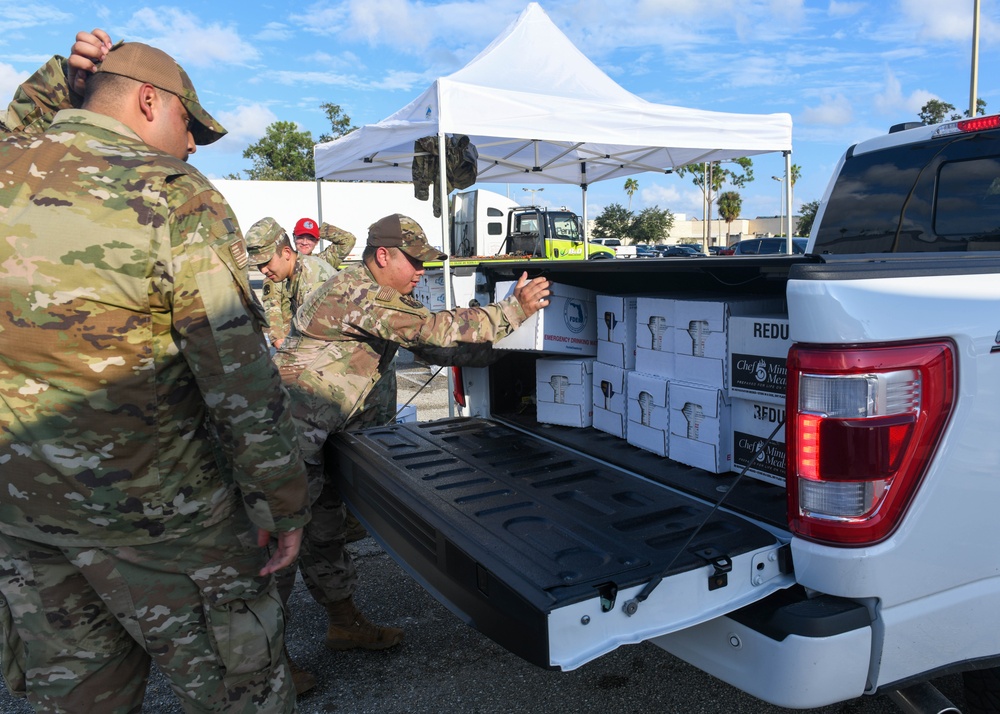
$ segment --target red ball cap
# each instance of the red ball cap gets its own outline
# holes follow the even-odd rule
[[[315,240],[319,241],[319,229],[317,223],[313,220],[309,218],[301,218],[295,225],[293,233],[293,237],[297,237],[303,235],[309,235]]]

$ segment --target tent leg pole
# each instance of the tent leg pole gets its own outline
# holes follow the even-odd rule
[[[450,247],[449,234],[449,217],[450,209],[448,201],[446,140],[444,132],[438,132],[438,151],[439,165],[438,188],[440,196],[442,249]],[[450,311],[454,306],[450,265],[450,250],[443,250],[446,256],[443,265],[443,275],[445,291],[445,308]],[[449,416],[454,417],[456,408],[454,397],[455,388],[454,379],[454,371],[450,369],[446,371],[448,376],[448,394]]]

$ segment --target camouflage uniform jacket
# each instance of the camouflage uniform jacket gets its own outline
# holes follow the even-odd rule
[[[273,532],[301,527],[308,519],[305,477],[285,394],[263,338],[260,310],[249,289],[244,242],[227,202],[196,169],[143,143],[133,131],[108,116],[77,109],[60,110],[44,134],[12,133],[0,140],[0,172],[10,178],[0,186],[0,219],[5,229],[0,252],[0,458],[0,529],[6,534],[59,545],[142,544],[192,532],[228,518],[241,503],[257,526]]]
[[[440,364],[481,364],[485,348],[510,333],[525,320],[524,312],[514,296],[482,308],[467,308],[433,313],[413,298],[377,284],[367,265],[359,264],[348,267],[311,294],[296,316],[297,334],[290,337],[275,358],[291,394],[295,419],[329,434],[347,428],[361,428],[385,422],[395,412],[395,391],[375,386],[394,376],[393,360],[399,345],[420,354],[428,347]]]
[[[317,257],[322,259],[338,270],[355,245],[356,237],[351,232],[324,223],[325,239],[330,241],[330,245],[325,248]]]
[[[293,317],[298,307],[302,305],[309,294],[337,272],[329,263],[318,256],[298,254],[293,273],[287,280],[276,283],[266,279],[262,291],[262,299],[268,323],[268,335],[272,343],[285,338],[291,331]]]

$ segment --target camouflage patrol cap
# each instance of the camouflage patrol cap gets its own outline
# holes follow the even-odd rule
[[[437,261],[446,259],[445,254],[430,246],[423,230],[418,223],[411,218],[401,214],[392,214],[381,219],[369,227],[367,245],[377,247],[398,247],[402,252],[415,259],[423,261]]]
[[[245,236],[249,260],[252,265],[258,266],[268,262],[274,256],[278,249],[278,245],[282,238],[288,236],[272,217],[265,217],[254,223],[247,232]]]
[[[152,85],[178,97],[192,119],[190,129],[197,145],[211,144],[228,133],[201,105],[189,76],[171,56],[161,50],[142,43],[120,41],[111,48],[103,61],[98,66],[94,74],[102,72],[121,76]]]

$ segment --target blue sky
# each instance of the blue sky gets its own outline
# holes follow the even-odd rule
[[[793,118],[793,160],[803,172],[795,190],[795,204],[820,198],[842,152],[853,143],[885,132],[891,124],[914,120],[925,101],[936,97],[964,111],[969,105],[973,0],[551,0],[540,0],[553,22],[594,62],[626,89],[653,102],[710,110],[755,113],[788,112]],[[204,105],[231,131],[227,137],[193,156],[191,162],[212,178],[249,168],[241,153],[273,120],[293,121],[317,136],[330,130],[319,104],[337,102],[357,125],[378,121],[410,102],[436,78],[456,71],[488,45],[527,6],[527,0],[472,0],[464,2],[361,0],[288,3],[178,2],[166,6],[131,2],[48,3],[0,0],[0,102],[7,103],[16,85],[53,53],[66,54],[77,30],[103,27],[116,39],[145,41],[172,53],[190,73]],[[987,101],[987,113],[1000,113],[999,48],[1000,0],[981,0],[978,95]],[[654,205],[691,216],[701,216],[701,194],[686,178],[640,173],[632,210]],[[754,157],[755,180],[742,190],[744,218],[778,213],[780,185],[770,178],[784,170],[779,154]],[[593,217],[608,203],[629,203],[620,179],[592,185],[588,194],[588,214]],[[581,209],[578,189],[549,186],[535,197],[541,203]],[[527,197],[528,183],[509,186],[513,198]],[[483,186],[504,193],[506,186]]]

